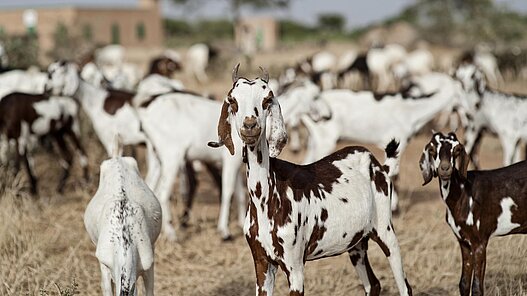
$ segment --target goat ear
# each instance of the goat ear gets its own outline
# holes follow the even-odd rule
[[[433,176],[433,168],[429,158],[428,146],[425,148],[419,161],[419,164],[424,182],[423,182],[422,186],[426,185],[427,184],[432,180]]]
[[[484,74],[480,71],[478,69],[478,71],[474,73],[475,87],[477,92],[480,97],[482,96],[486,88],[486,78]]]
[[[461,176],[466,179],[467,177],[467,172],[470,159],[467,154],[463,145],[460,144],[461,146],[460,152],[457,158],[457,162],[458,168],[457,168]]]
[[[269,156],[274,158],[278,156],[287,142],[287,134],[286,129],[282,115],[280,106],[276,98],[273,96],[272,102],[269,108],[269,115],[267,119],[269,127],[268,141],[269,145]],[[271,95],[273,95],[271,91]]]
[[[311,119],[315,122],[326,121],[331,119],[332,117],[332,112],[328,104],[322,100],[315,100],[311,105],[309,112],[309,115]]]
[[[218,132],[219,142],[209,142],[208,145],[210,147],[217,148],[225,145],[228,149],[231,155],[234,155],[234,145],[232,140],[231,131],[231,125],[229,121],[229,106],[227,102],[223,102],[222,108],[218,124]]]
[[[73,96],[76,91],[77,91],[79,84],[79,77],[77,65],[70,63],[66,66],[65,78],[63,90],[63,95],[68,96]]]

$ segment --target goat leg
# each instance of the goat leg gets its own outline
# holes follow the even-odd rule
[[[63,193],[66,181],[70,174],[70,170],[72,162],[72,155],[70,151],[67,146],[62,134],[56,134],[55,137],[56,142],[58,145],[62,155],[61,154],[62,158],[61,164],[63,168],[63,173],[59,182],[59,184],[57,188],[57,192],[59,193]]]
[[[186,192],[182,192],[182,195],[184,203],[184,210],[183,214],[180,219],[180,225],[183,227],[188,227],[190,218],[190,214],[194,198],[198,183],[196,176],[196,172],[194,169],[192,161],[185,161],[185,173],[187,181],[188,187]],[[182,183],[184,178],[181,179]]]

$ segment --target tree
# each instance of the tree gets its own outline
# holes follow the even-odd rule
[[[245,6],[250,6],[258,9],[263,8],[273,7],[284,8],[290,4],[291,0],[224,0],[230,3],[231,10],[233,11],[233,17],[234,21],[238,20],[240,15],[240,9]],[[200,5],[206,1],[212,1],[210,0],[172,0],[175,4],[182,5],[195,5],[196,7]]]
[[[320,29],[325,31],[342,32],[344,28],[345,23],[345,19],[342,15],[335,13],[331,13],[327,14],[320,14],[318,17],[318,25]]]

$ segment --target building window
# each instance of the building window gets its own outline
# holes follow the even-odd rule
[[[93,35],[92,28],[90,24],[85,24],[83,27],[83,37],[85,41],[92,41],[93,39]]]
[[[146,35],[146,31],[145,26],[143,22],[141,22],[137,24],[136,28],[136,32],[137,38],[139,41],[143,41],[145,39]]]
[[[119,44],[120,42],[120,32],[119,25],[114,23],[111,28],[111,40],[112,44]]]

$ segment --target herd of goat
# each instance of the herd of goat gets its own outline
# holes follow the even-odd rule
[[[39,190],[31,151],[44,139],[55,142],[63,171],[57,191],[63,190],[75,158],[65,139],[73,143],[85,178],[89,178],[87,154],[80,140],[80,108],[87,115],[97,136],[110,158],[101,163],[98,190],[86,209],[84,223],[95,246],[102,274],[101,283],[103,295],[113,295],[112,280],[117,295],[137,295],[136,280],[142,275],[146,295],[154,295],[154,244],[162,230],[168,240],[177,239],[169,203],[177,176],[185,207],[180,223],[187,224],[197,183],[195,166],[198,161],[209,171],[221,192],[221,205],[218,229],[223,240],[231,237],[228,225],[231,197],[235,194],[238,205],[238,221],[244,232],[254,260],[257,295],[272,295],[276,270],[280,268],[287,276],[290,295],[304,295],[304,262],[347,253],[363,284],[366,295],[379,295],[381,288],[367,257],[369,238],[377,243],[389,261],[400,295],[412,295],[412,290],[404,272],[402,258],[392,222],[392,212],[397,210],[398,196],[394,180],[398,174],[400,157],[411,139],[428,123],[438,116],[459,118],[466,139],[460,141],[454,133],[434,133],[423,151],[419,164],[425,185],[437,176],[441,195],[447,207],[446,220],[459,242],[463,261],[459,290],[461,295],[483,295],[487,243],[491,237],[527,232],[527,162],[520,161],[520,142],[527,140],[527,97],[495,91],[487,86],[489,79],[495,86],[502,79],[491,56],[484,54],[465,56],[450,75],[432,71],[432,56],[424,50],[408,53],[399,44],[373,48],[363,55],[348,55],[339,72],[329,70],[335,61],[331,54],[322,52],[285,69],[279,79],[271,80],[264,69],[260,78],[250,79],[238,75],[239,64],[232,72],[232,87],[222,103],[185,89],[182,83],[170,77],[181,68],[181,58],[174,52],[168,52],[152,60],[148,74],[140,80],[120,58],[119,47],[107,47],[81,65],[66,61],[52,63],[46,72],[14,70],[0,74],[0,162],[7,165],[25,166],[33,194]],[[504,152],[504,169],[478,171],[477,149],[484,131],[498,135]],[[308,132],[305,165],[294,164],[277,158],[288,141],[295,151],[301,144],[301,125]],[[147,174],[143,181],[135,158],[122,156],[123,145],[146,145]],[[383,164],[363,146],[349,146],[334,152],[340,139],[375,145],[384,149],[386,156]],[[192,65],[202,69],[193,71],[198,80],[206,81],[205,69],[210,50],[201,43],[193,53],[202,61]],[[355,91],[341,86],[355,71],[368,90]],[[385,92],[395,82],[401,85],[399,92]],[[467,171],[470,159],[477,170]]]

